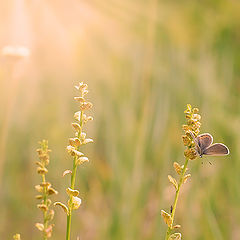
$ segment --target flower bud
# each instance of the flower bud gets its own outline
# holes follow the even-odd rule
[[[74,190],[68,187],[66,190],[67,194],[70,196],[74,196],[75,197],[79,195],[79,191],[78,190]]]
[[[183,143],[185,146],[189,146],[192,142],[190,138],[186,135],[183,135],[182,138]]]
[[[44,166],[44,168],[38,167],[37,169],[37,173],[41,175],[43,175],[49,172],[48,171]]]
[[[35,188],[38,192],[42,193],[43,191],[43,187],[39,185],[36,185]]]
[[[196,159],[198,155],[195,149],[193,148],[189,148],[185,150],[184,153],[185,157],[191,160],[192,160]]]
[[[163,210],[161,210],[161,214],[165,222],[168,226],[169,227],[171,227],[173,221],[171,215]]]
[[[83,164],[85,162],[89,162],[89,159],[86,157],[81,157],[77,159],[76,164],[79,165]]]
[[[47,192],[48,194],[49,195],[58,194],[58,190],[57,192],[54,188],[49,188]]]
[[[180,165],[176,162],[174,162],[173,166],[174,164],[174,168],[177,173],[177,174],[181,175],[182,171],[182,169]]]
[[[73,126],[74,130],[78,132],[81,131],[81,128],[79,124],[77,123],[72,123],[72,128]]]
[[[39,231],[43,231],[44,229],[44,225],[41,223],[36,223],[35,225],[38,229]]]
[[[81,102],[80,109],[81,111],[85,111],[91,109],[93,105],[91,102],[83,102],[82,104]]]
[[[74,97],[75,100],[81,103],[85,101],[86,100],[82,97]]]
[[[63,177],[68,174],[72,174],[72,171],[70,170],[65,170],[63,173],[62,177],[63,175]]]
[[[43,211],[47,211],[48,209],[48,207],[44,204],[38,204],[37,207]]]

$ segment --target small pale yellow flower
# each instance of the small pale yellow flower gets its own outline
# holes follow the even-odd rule
[[[35,226],[39,229],[37,230],[43,231],[44,229],[44,225],[41,223],[36,223]]]
[[[81,111],[85,111],[91,109],[93,106],[94,105],[90,102],[84,102],[80,104],[80,107]]]
[[[78,197],[72,197],[72,208],[76,210],[77,209],[80,207],[81,203],[81,199]]]
[[[79,191],[78,190],[74,190],[68,187],[66,190],[67,194],[70,196],[77,197],[79,195]]]

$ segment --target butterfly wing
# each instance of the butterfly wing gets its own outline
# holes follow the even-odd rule
[[[203,133],[205,134],[202,134],[198,136],[197,135],[197,140],[199,147],[200,148],[202,153],[211,145],[213,141],[213,137],[208,133]]]
[[[201,154],[201,150],[199,145],[199,141],[198,140],[196,136],[195,138],[195,136],[191,131],[189,132],[191,136],[194,141],[196,150],[197,151],[200,156]]]
[[[228,147],[221,143],[216,143],[208,147],[204,150],[202,154],[206,155],[210,155],[219,156],[227,155],[229,154],[229,150]]]

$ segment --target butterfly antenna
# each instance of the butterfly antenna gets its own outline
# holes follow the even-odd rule
[[[207,159],[210,165],[212,165],[212,164],[208,158]]]

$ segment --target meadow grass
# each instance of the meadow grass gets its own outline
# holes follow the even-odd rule
[[[71,174],[71,182],[70,187],[67,188],[66,191],[69,197],[67,206],[61,202],[56,202],[53,204],[62,207],[67,216],[66,240],[71,240],[71,228],[72,214],[73,210],[77,210],[80,206],[82,200],[78,197],[79,191],[75,189],[75,185],[77,170],[78,166],[79,166],[86,162],[89,162],[89,159],[80,151],[82,146],[94,141],[91,139],[86,137],[86,133],[83,130],[84,125],[89,121],[94,119],[90,116],[85,115],[85,111],[89,110],[93,107],[92,103],[86,100],[85,97],[88,93],[88,85],[81,82],[75,87],[77,89],[80,96],[74,97],[74,98],[79,104],[80,111],[77,111],[74,116],[76,122],[72,123],[73,128],[75,133],[73,138],[69,138],[69,144],[67,148],[68,153],[73,157],[73,166],[72,170],[66,170],[63,172],[63,176]]]
[[[195,137],[199,134],[201,125],[200,121],[201,117],[198,113],[199,112],[198,108],[192,108],[190,104],[188,104],[186,110],[184,111],[187,123],[181,126],[186,134],[182,136],[183,143],[188,148],[184,151],[185,161],[184,165],[180,166],[180,164],[175,161],[173,165],[176,172],[179,176],[179,182],[175,178],[168,174],[168,180],[174,187],[176,191],[174,201],[170,208],[170,214],[163,210],[161,210],[161,214],[164,220],[168,227],[167,232],[166,230],[165,240],[178,240],[182,239],[180,232],[174,232],[182,226],[174,223],[176,210],[181,187],[191,176],[191,174],[186,174],[188,164],[189,160],[195,160],[198,156],[196,149],[196,145],[192,136],[192,133]]]
[[[54,215],[54,211],[55,210],[51,209],[52,202],[50,198],[51,195],[58,194],[58,192],[53,188],[51,183],[47,181],[46,176],[48,172],[47,166],[49,165],[50,159],[49,154],[51,151],[48,147],[48,141],[44,140],[43,139],[40,143],[41,148],[38,148],[37,151],[39,157],[39,161],[36,161],[37,166],[37,172],[41,177],[41,183],[35,186],[36,191],[37,189],[38,195],[36,195],[36,199],[41,200],[41,203],[36,206],[43,212],[43,223],[36,223],[35,225],[39,231],[41,231],[43,235],[43,240],[48,240],[46,239],[51,238],[54,224],[49,224],[53,219]]]
[[[161,218],[160,209],[170,210],[169,202],[173,202],[175,192],[167,183],[166,174],[174,174],[172,167],[174,161],[181,162],[183,158],[183,150],[180,126],[184,120],[182,110],[188,102],[199,107],[204,118],[202,132],[211,131],[217,141],[226,143],[232,152],[231,156],[222,159],[212,158],[212,167],[208,163],[208,159],[189,164],[193,177],[182,189],[175,221],[183,226],[181,232],[185,239],[237,239],[239,232],[240,213],[239,209],[240,193],[239,183],[240,153],[238,147],[240,143],[239,122],[239,78],[240,74],[239,41],[239,3],[235,1],[189,2],[167,1],[152,1],[151,8],[147,1],[126,1],[112,0],[107,2],[95,0],[83,7],[62,3],[64,14],[54,1],[48,2],[47,9],[37,5],[33,14],[27,15],[34,18],[32,22],[35,33],[34,49],[30,65],[24,65],[24,74],[18,79],[18,87],[13,93],[8,74],[1,68],[1,90],[0,99],[3,104],[9,96],[16,99],[8,125],[8,133],[5,146],[6,160],[2,166],[0,218],[0,235],[6,240],[16,231],[32,239],[39,239],[39,232],[31,226],[39,213],[32,198],[35,193],[31,182],[38,182],[38,176],[33,175],[34,170],[33,161],[37,140],[48,138],[53,150],[51,163],[49,167],[49,181],[54,182],[59,192],[63,193],[69,185],[68,178],[61,179],[62,169],[69,169],[69,163],[65,149],[67,137],[72,134],[69,125],[74,107],[72,103],[72,79],[86,79],[91,89],[90,96],[95,107],[94,114],[94,124],[88,127],[88,131],[95,140],[93,147],[84,149],[95,163],[83,167],[76,180],[85,200],[81,207],[81,211],[72,216],[73,239],[80,235],[82,239],[127,240],[137,239],[146,240],[164,239],[166,227]],[[54,238],[61,239],[65,234],[65,214],[57,210],[55,218]],[[5,132],[3,120],[6,116],[7,107],[4,103],[0,114],[1,134]],[[88,8],[89,14],[80,14],[79,10]],[[1,33],[6,29],[5,21],[1,21]],[[2,12],[7,9],[7,1],[2,2]],[[86,23],[86,27],[79,27],[79,23]],[[92,16],[94,20],[90,21],[87,16]],[[191,211],[191,218],[185,215]],[[153,7],[156,14],[151,15]],[[22,185],[26,191],[22,193]]]

